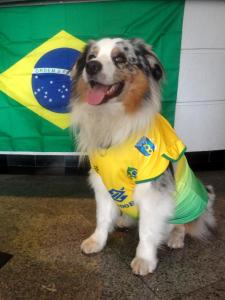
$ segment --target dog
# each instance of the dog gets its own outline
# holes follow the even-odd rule
[[[207,237],[211,228],[215,227],[215,220],[213,210],[214,192],[211,186],[205,188],[192,172],[185,158],[185,146],[168,122],[160,115],[161,103],[161,84],[165,73],[162,65],[150,46],[140,39],[105,38],[100,40],[89,42],[73,68],[72,75],[71,115],[76,132],[78,150],[88,155],[90,159],[91,168],[89,176],[90,183],[94,190],[97,206],[97,224],[94,233],[81,244],[82,251],[86,254],[96,253],[102,250],[106,244],[108,235],[115,227],[129,227],[138,223],[139,239],[135,257],[131,263],[133,273],[139,275],[146,275],[153,272],[157,265],[157,250],[162,243],[166,243],[171,248],[183,248],[186,233],[204,240]]]

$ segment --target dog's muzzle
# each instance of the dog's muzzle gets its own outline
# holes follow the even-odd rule
[[[89,61],[86,65],[86,71],[88,75],[92,76],[98,74],[102,69],[102,64],[98,61]]]

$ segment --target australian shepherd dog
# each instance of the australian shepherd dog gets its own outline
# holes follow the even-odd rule
[[[211,186],[205,187],[194,175],[188,165],[184,155],[185,149],[184,145],[168,122],[160,115],[161,101],[161,82],[164,77],[164,71],[162,65],[150,46],[140,39],[105,38],[98,41],[90,41],[79,58],[72,71],[73,88],[71,100],[73,125],[76,130],[77,141],[79,152],[89,155],[91,166],[89,181],[94,190],[97,204],[97,224],[94,233],[80,244],[82,251],[86,254],[96,253],[102,250],[106,244],[108,235],[115,227],[128,227],[138,224],[139,240],[135,256],[131,263],[133,273],[139,275],[145,275],[154,271],[157,265],[157,250],[162,243],[166,243],[171,248],[183,248],[186,233],[204,239],[215,225],[213,210],[214,193]]]

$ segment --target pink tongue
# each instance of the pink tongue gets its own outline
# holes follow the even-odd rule
[[[87,97],[87,102],[92,105],[96,105],[100,104],[103,100],[105,96],[108,89],[108,86],[100,85],[96,85],[88,92]]]

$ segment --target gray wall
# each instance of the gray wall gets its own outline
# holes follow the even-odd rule
[[[225,1],[220,1],[186,0],[185,7],[183,27],[182,46],[177,105],[176,110],[175,127],[178,133],[183,139],[187,146],[189,151],[220,150],[225,148]]]

